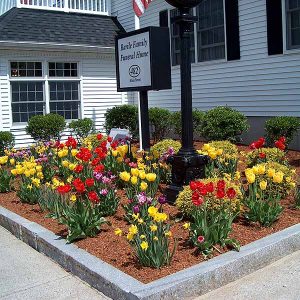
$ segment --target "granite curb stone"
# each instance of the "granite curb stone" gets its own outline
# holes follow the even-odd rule
[[[240,252],[231,251],[214,258],[206,262],[196,265],[173,274],[146,284],[139,281],[72,244],[66,244],[65,240],[36,223],[29,221],[10,211],[0,206],[0,225],[33,248],[49,257],[58,263],[64,268],[88,283],[92,286],[111,298],[121,300],[134,300],[183,299],[187,297],[193,297],[202,295],[212,290],[220,287],[257,270],[287,255],[300,249],[300,223],[242,247]]]

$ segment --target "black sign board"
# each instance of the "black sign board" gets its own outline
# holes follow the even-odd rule
[[[156,90],[171,89],[171,73],[170,50],[169,28],[161,27],[147,27],[142,29],[118,35],[116,38],[116,56],[117,78],[117,88],[118,92],[131,91],[141,91]]]

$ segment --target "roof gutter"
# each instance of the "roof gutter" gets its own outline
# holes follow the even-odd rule
[[[56,51],[60,51],[77,52],[88,52],[106,54],[114,54],[115,47],[108,47],[88,45],[79,45],[73,44],[55,43],[24,41],[0,41],[0,49],[11,49],[34,50],[39,50]]]

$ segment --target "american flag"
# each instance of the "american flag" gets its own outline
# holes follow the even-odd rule
[[[135,14],[139,17],[143,14],[148,7],[150,3],[153,0],[133,0],[133,7]]]

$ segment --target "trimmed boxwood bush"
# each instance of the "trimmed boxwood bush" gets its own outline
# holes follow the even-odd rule
[[[246,116],[234,109],[227,106],[222,107],[217,107],[210,110],[204,115],[203,122],[201,130],[201,135],[208,140],[222,140],[237,141],[239,136],[244,132],[248,130],[249,126]]]
[[[172,115],[170,111],[166,109],[155,107],[149,109],[149,121],[151,125],[152,129],[152,137],[155,143],[156,142],[162,140],[170,130],[172,121]]]
[[[107,110],[105,114],[105,122],[104,126],[107,133],[108,135],[112,128],[124,128],[129,130],[132,135],[132,136],[137,137],[138,135],[138,108],[133,105],[125,105],[117,106]]]
[[[54,139],[60,139],[61,134],[65,128],[66,124],[64,117],[61,116],[57,114],[49,114],[45,115],[37,115],[30,118],[27,125],[26,130],[27,134],[30,134],[34,140],[39,141],[48,141]]]
[[[75,134],[78,140],[86,138],[92,131],[94,127],[94,121],[88,118],[83,118],[85,119],[74,120],[70,122],[69,127],[71,130],[73,134]]]
[[[194,134],[200,133],[205,113],[199,110],[195,109],[194,111],[193,109],[193,128]],[[172,116],[172,121],[175,133],[179,135],[181,135],[182,130],[181,111],[176,111],[178,112],[174,112]]]
[[[267,143],[270,145],[274,145],[274,142],[283,136],[286,138],[286,144],[288,145],[292,140],[297,131],[300,127],[300,118],[294,117],[284,116],[280,116],[278,117],[273,117],[266,121],[265,126],[266,135]]]
[[[7,149],[12,148],[14,145],[15,140],[13,134],[11,132],[5,131],[0,131],[0,156],[4,155],[4,150]]]

